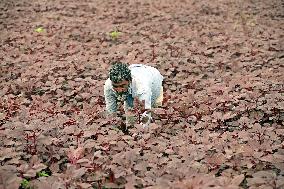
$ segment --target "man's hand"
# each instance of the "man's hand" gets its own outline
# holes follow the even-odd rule
[[[129,126],[133,126],[136,122],[137,124],[137,120],[135,115],[131,114],[127,114],[126,117],[126,125]]]
[[[151,112],[145,111],[141,116],[140,124],[144,127],[142,128],[148,127],[152,119],[151,116]]]
[[[135,97],[134,99],[133,106],[134,104],[134,109],[136,112],[137,113],[141,115],[140,118],[139,123],[140,121],[140,124],[144,127],[142,128],[148,127],[148,126],[150,123],[152,119],[151,114],[151,110],[147,109],[145,109],[145,102],[143,99],[141,103],[141,100],[140,102],[138,97]]]

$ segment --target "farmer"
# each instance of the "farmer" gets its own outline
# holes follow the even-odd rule
[[[104,87],[104,93],[106,105],[106,109],[109,114],[113,114],[117,112],[118,106],[118,102],[124,102],[124,110],[126,115],[133,110],[134,106],[136,106],[135,99],[140,103],[140,106],[142,102],[142,109],[139,110],[144,112],[141,117],[141,123],[145,127],[150,123],[151,119],[151,108],[156,107],[162,106],[163,94],[163,89],[162,85],[163,77],[157,69],[153,67],[140,64],[133,64],[129,66],[127,64],[119,62],[114,62],[109,71],[109,77],[106,81]],[[128,121],[128,117],[126,117],[126,121]]]

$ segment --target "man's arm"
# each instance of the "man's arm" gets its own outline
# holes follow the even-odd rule
[[[104,88],[104,94],[106,106],[107,113],[110,114],[116,113],[117,109],[117,100],[112,89],[112,87],[110,81],[111,80],[107,80],[105,83]]]
[[[150,90],[146,90],[143,94],[139,95],[139,101],[143,103],[141,104],[143,109],[142,112],[143,112],[140,122],[141,120],[141,124],[143,124],[143,127],[147,127],[149,124],[151,120],[151,116],[152,112],[151,111],[152,105],[151,101],[152,97],[152,94]]]

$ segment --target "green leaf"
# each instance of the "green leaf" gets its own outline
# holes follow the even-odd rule
[[[46,177],[51,176],[49,174],[44,171],[39,172],[37,173],[38,177]]]
[[[30,189],[29,185],[29,181],[27,179],[23,179],[21,183],[22,188],[26,189]]]
[[[44,32],[44,28],[43,27],[39,27],[34,30],[39,33],[40,33]]]
[[[112,31],[111,33],[110,31],[110,37],[113,39],[117,39],[121,33],[121,32],[116,31]]]

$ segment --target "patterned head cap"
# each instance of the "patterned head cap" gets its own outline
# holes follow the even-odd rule
[[[114,83],[118,83],[124,81],[124,80],[131,81],[131,73],[130,69],[129,69],[127,64],[119,62],[114,62],[114,63],[111,68],[109,72],[109,76],[111,81]]]

